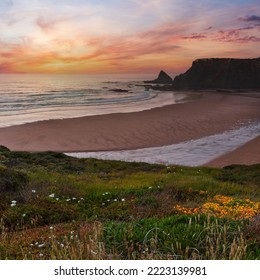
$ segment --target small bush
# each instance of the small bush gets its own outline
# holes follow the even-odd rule
[[[9,168],[4,167],[0,167],[0,192],[7,192],[7,193],[20,191],[21,190],[27,185],[29,181],[28,177],[25,173],[21,171],[17,171]]]

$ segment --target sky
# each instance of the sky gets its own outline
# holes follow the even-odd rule
[[[260,8],[259,1],[249,0],[146,0],[18,0],[0,0],[0,73],[155,73],[162,69],[173,75],[183,72],[189,68],[193,60],[200,58],[217,57],[251,58],[260,56]]]

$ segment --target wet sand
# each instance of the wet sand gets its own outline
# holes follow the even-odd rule
[[[215,159],[205,164],[205,166],[216,167],[222,167],[234,164],[241,164],[245,165],[260,164],[260,136],[259,136],[243,145],[235,150],[222,156]]]
[[[245,95],[241,96],[218,93],[202,93],[203,97],[199,99],[195,99],[189,102],[152,109],[140,112],[126,113],[117,113],[105,115],[83,117],[70,119],[43,121],[10,127],[0,128],[0,145],[4,145],[12,150],[39,151],[56,151],[67,152],[121,150],[163,146],[199,138],[226,131],[235,128],[252,121],[260,121],[260,98],[256,98]]]

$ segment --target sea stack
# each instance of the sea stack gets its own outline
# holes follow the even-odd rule
[[[149,81],[143,81],[146,83],[163,84],[172,84],[173,80],[172,79],[167,73],[162,70],[161,70],[157,78],[157,79]]]
[[[210,58],[208,59],[198,59],[193,62],[191,68],[186,72],[175,77],[173,84],[174,89],[188,90],[207,89],[254,89],[260,89],[260,58],[248,59],[215,58]]]

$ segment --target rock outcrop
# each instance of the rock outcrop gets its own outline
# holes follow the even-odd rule
[[[211,58],[209,59],[199,59],[194,61],[191,68],[183,74],[176,76],[173,82],[173,89],[191,90],[204,89],[260,89],[260,58],[248,59],[241,59],[219,58]]]
[[[165,72],[164,71],[160,71],[160,72],[157,79],[149,81],[144,81],[144,83],[148,83],[163,84],[172,84],[173,81],[171,77]]]

